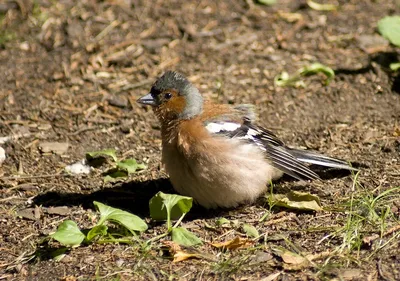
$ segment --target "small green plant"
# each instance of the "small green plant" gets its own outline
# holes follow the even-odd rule
[[[41,244],[53,238],[65,247],[58,248],[50,253],[53,259],[59,260],[64,256],[66,251],[74,247],[96,243],[121,243],[132,244],[137,243],[144,249],[148,249],[151,243],[164,237],[170,235],[173,241],[181,245],[190,246],[202,244],[202,241],[194,234],[179,225],[184,217],[190,210],[192,206],[193,198],[172,194],[167,194],[159,192],[149,201],[150,209],[150,214],[154,221],[167,221],[167,231],[160,235],[152,238],[143,243],[143,240],[139,240],[138,234],[147,230],[148,226],[145,221],[133,214],[95,201],[94,204],[100,215],[98,222],[92,228],[83,230],[78,227],[77,223],[71,220],[66,220],[59,225],[56,231],[44,239]],[[173,219],[177,219],[176,223],[172,225]],[[40,250],[38,250],[36,255],[40,256]],[[111,152],[109,157],[114,157]],[[254,230],[247,230],[254,233]]]
[[[172,194],[166,194],[162,192],[158,192],[149,202],[150,211],[150,215],[154,220],[159,221],[167,221],[167,232],[151,239],[153,241],[159,239],[168,235],[171,235],[172,240],[177,243],[186,246],[191,246],[203,243],[197,236],[186,229],[182,227],[178,227],[184,217],[190,210],[192,206],[193,199],[189,197]],[[173,226],[170,220],[177,219],[177,221]]]
[[[390,219],[391,217],[393,220],[393,214],[388,206],[389,203],[399,199],[400,187],[389,189],[377,195],[375,195],[369,191],[365,190],[358,180],[358,172],[354,177],[350,199],[344,205],[344,210],[346,217],[344,226],[338,229],[334,232],[324,237],[320,242],[332,237],[341,238],[342,242],[335,251],[340,254],[349,254],[355,251],[358,257],[362,246],[365,245],[366,237],[372,233],[378,233],[379,237],[383,237],[387,230]],[[387,242],[377,247],[379,248],[373,252],[375,253],[387,245]]]
[[[378,25],[377,23],[378,30],[382,36],[390,41],[390,43],[398,47],[400,47],[400,16],[387,16],[378,21]]]
[[[387,16],[378,21],[377,25],[379,33],[391,43],[397,47],[400,47],[400,16]],[[400,63],[398,62],[394,62],[390,64],[390,69],[393,71],[398,71],[400,68]]]
[[[92,166],[100,166],[106,162],[106,158],[108,157],[112,159],[114,165],[104,173],[104,182],[114,181],[120,178],[127,178],[129,174],[135,173],[138,170],[142,170],[148,167],[144,164],[138,164],[136,160],[131,158],[126,159],[122,160],[119,160],[114,149],[105,149],[105,150],[89,152],[86,153],[86,158]]]
[[[334,79],[335,75],[334,71],[329,67],[319,63],[316,63],[303,67],[296,71],[296,73],[291,76],[286,72],[283,72],[279,75],[275,77],[274,82],[276,86],[283,87],[304,87],[306,86],[303,80],[300,79],[303,77],[313,75],[320,73],[324,74],[326,77],[324,84],[327,85]]]
[[[129,240],[121,240],[114,238],[121,235],[117,232],[110,232],[106,222],[108,222],[122,226],[127,230],[135,237],[137,233],[147,230],[148,226],[144,221],[135,215],[119,209],[108,206],[99,202],[93,202],[100,214],[100,218],[96,225],[87,231],[82,231],[73,220],[67,220],[63,222],[58,226],[57,231],[50,235],[51,238],[61,243],[63,246],[74,247],[84,244],[89,244],[95,242],[101,243],[108,242],[125,242]]]

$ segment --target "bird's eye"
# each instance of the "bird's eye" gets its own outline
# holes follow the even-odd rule
[[[172,95],[171,93],[165,93],[164,96],[164,98],[168,100],[169,99],[173,96]]]

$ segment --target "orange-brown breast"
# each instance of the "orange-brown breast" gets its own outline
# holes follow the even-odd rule
[[[178,131],[177,132],[177,145],[182,149],[184,153],[188,156],[194,155],[198,153],[202,153],[213,154],[213,150],[223,149],[221,142],[210,142],[211,135],[204,126],[204,122],[210,119],[213,119],[224,114],[228,114],[232,112],[232,110],[229,106],[225,105],[213,104],[209,102],[204,103],[203,113],[201,115],[189,120],[181,120],[177,126]]]

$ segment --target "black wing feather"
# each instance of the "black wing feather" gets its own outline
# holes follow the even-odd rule
[[[238,126],[234,127],[224,126],[224,122],[232,124],[232,122],[219,120],[211,121],[207,124],[213,123],[221,126],[219,131],[212,132],[213,134],[242,140],[257,145],[261,150],[265,152],[266,158],[270,160],[272,166],[293,177],[300,180],[311,179],[319,179],[320,177],[302,162],[317,164],[323,166],[352,170],[358,170],[351,167],[344,161],[322,155],[315,152],[299,150],[289,148],[276,136],[270,131],[261,127],[254,125],[249,118],[243,118],[241,123],[234,123]]]

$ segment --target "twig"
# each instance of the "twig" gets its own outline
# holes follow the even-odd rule
[[[381,237],[381,236],[377,234],[373,234],[373,235],[365,237],[363,240],[364,243],[366,244],[370,244],[377,239]],[[400,224],[398,224],[389,229],[385,232],[382,235],[382,237],[388,236],[389,235],[396,231],[400,230]]]
[[[72,176],[69,174],[53,174],[51,175],[45,175],[27,176],[18,176],[2,177],[1,180],[13,180],[30,179],[43,178],[60,177],[65,177]]]

